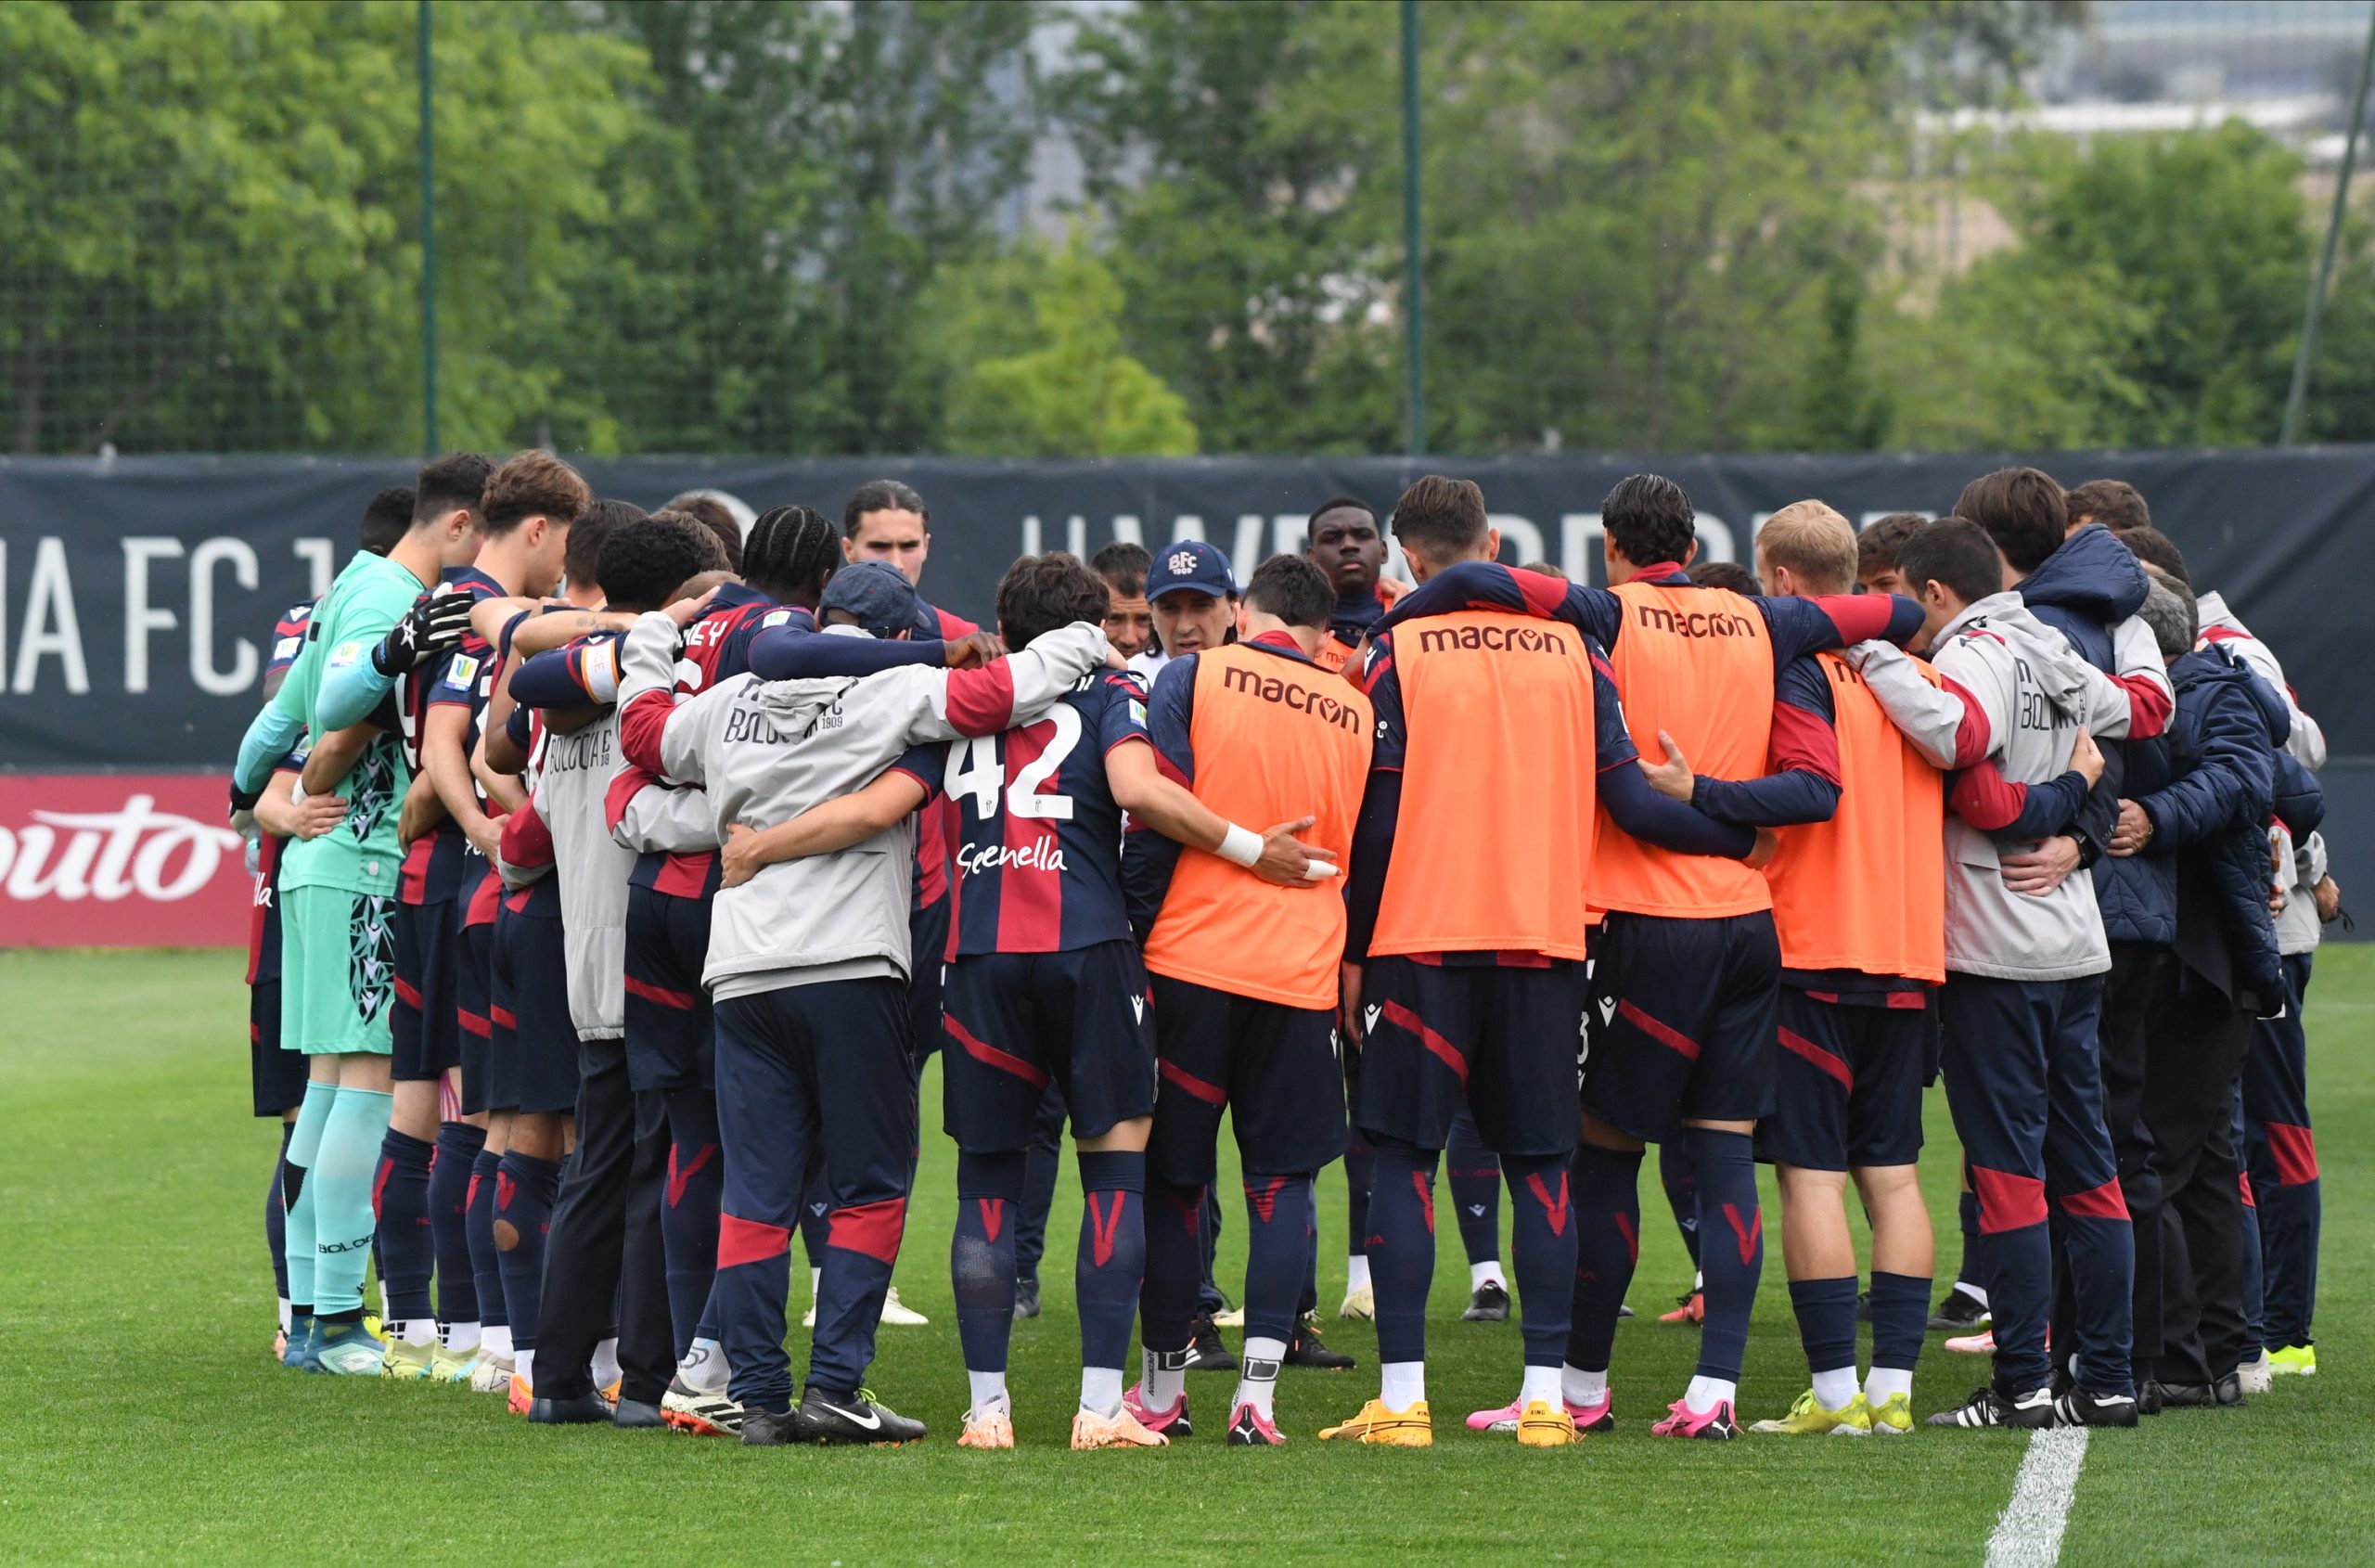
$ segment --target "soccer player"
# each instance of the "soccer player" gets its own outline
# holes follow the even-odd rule
[[[716,898],[706,970],[718,1028],[716,1060],[725,1186],[715,1289],[745,1445],[908,1441],[925,1428],[860,1394],[904,1223],[916,1138],[907,1036],[912,798],[850,849],[770,868]],[[1055,633],[1037,648],[974,672],[897,669],[858,681],[731,679],[674,704],[681,631],[695,605],[641,617],[623,646],[622,739],[629,761],[664,778],[703,786],[718,829],[752,819],[771,825],[860,788],[918,746],[964,734],[993,734],[1042,713],[1108,655],[1102,633],[1092,626]],[[821,1151],[831,1202],[807,1390],[795,1414],[783,1341],[789,1239],[814,1155]],[[828,620],[844,592],[862,624],[838,636],[913,627],[912,586],[863,568],[838,573],[824,600]],[[905,765],[928,785],[936,771],[926,758]]]
[[[287,1153],[285,1231],[291,1298],[315,1307],[302,1343],[293,1334],[289,1353],[300,1366],[340,1375],[377,1374],[384,1352],[363,1324],[362,1284],[373,1231],[370,1180],[390,1112],[390,1009],[392,1002],[392,906],[398,884],[397,812],[411,780],[397,738],[383,734],[340,767],[348,809],[331,831],[289,844],[281,867],[282,1045],[309,1056],[309,1082]],[[331,700],[356,670],[374,672],[379,696],[394,672],[457,642],[464,622],[416,603],[445,566],[468,563],[477,541],[449,518],[416,521],[384,558],[363,552],[348,564],[310,618],[305,647],[289,675],[243,737],[233,784],[252,800],[302,736],[317,740],[366,718],[378,695],[357,703]]]
[[[1459,562],[1492,562],[1500,543],[1474,483],[1429,475],[1396,503],[1393,531],[1422,586],[1395,606],[1371,644],[1366,677],[1378,733],[1354,851],[1343,997],[1364,1057],[1354,1116],[1378,1155],[1367,1236],[1383,1370],[1380,1395],[1322,1437],[1419,1446],[1432,1442],[1423,1368],[1425,1301],[1433,1272],[1432,1175],[1456,1106],[1465,1099],[1509,1186],[1526,1361],[1514,1430],[1528,1446],[1571,1443],[1576,1427],[1557,1403],[1578,1229],[1567,1176],[1576,1136],[1570,1042],[1579,1037],[1585,998],[1583,897],[1595,854],[1588,836],[1597,801],[1607,803],[1622,826],[1681,851],[1744,858],[1760,847],[1760,836],[1659,796],[1641,777],[1604,660],[1584,632],[1511,609],[1483,609],[1457,592],[1424,609],[1425,585]],[[1406,812],[1426,833],[1395,841]]]
[[[1375,513],[1366,503],[1346,495],[1325,500],[1308,519],[1305,555],[1328,575],[1338,600],[1329,621],[1329,634],[1316,658],[1324,668],[1342,671],[1350,663],[1361,639],[1373,629],[1380,615],[1405,591],[1402,585],[1382,576],[1388,551]]]
[[[1779,853],[1766,868],[1782,961],[1776,1111],[1758,1125],[1759,1152],[1774,1162],[1781,1193],[1785,1266],[1813,1384],[1784,1418],[1755,1423],[1760,1433],[1904,1433],[1911,1432],[1910,1389],[1928,1315],[1933,1241],[1915,1165],[1921,1142],[1921,1092],[1929,1072],[1930,990],[1944,982],[1943,783],[1935,767],[1906,742],[1840,654],[1824,652],[1814,662],[1826,683],[1815,690],[1835,732],[1842,797],[1829,821],[1781,829]],[[1776,512],[1758,533],[1755,549],[1764,589],[1778,598],[1852,593],[1858,564],[1856,536],[1845,519],[1822,502],[1803,501]],[[1851,1177],[1872,1226],[1871,1373],[1859,1391],[1856,1373],[1856,1264],[1844,1205]]]
[[[1751,1133],[1773,1097],[1779,956],[1765,879],[1717,858],[1670,855],[1601,820],[1592,860],[1589,904],[1609,912],[1595,945],[1591,1035],[1585,1075],[1583,1144],[1574,1161],[1583,1256],[1562,1380],[1567,1404],[1587,1428],[1610,1419],[1606,1375],[1614,1330],[1637,1254],[1637,1171],[1645,1141],[1680,1140],[1688,1150],[1699,1212],[1706,1318],[1692,1384],[1652,1430],[1662,1435],[1722,1439],[1735,1435],[1734,1396],[1763,1251]],[[1838,800],[1835,739],[1816,696],[1784,674],[1806,675],[1812,652],[1876,635],[1910,636],[1919,619],[1911,601],[1868,597],[1743,600],[1696,585],[1684,570],[1696,553],[1693,506],[1679,485],[1653,474],[1621,481],[1601,507],[1611,591],[1565,586],[1479,562],[1431,578],[1388,613],[1386,623],[1461,603],[1493,603],[1556,617],[1611,644],[1610,661],[1638,742],[1657,740],[1677,782],[1698,756],[1691,803],[1715,819],[1762,828],[1828,819]]]
[[[1898,512],[1877,518],[1857,536],[1857,587],[1864,593],[1901,595],[1906,591],[1896,556],[1904,541],[1927,524],[1930,520],[1919,513]]]
[[[1332,884],[1277,878],[1247,864],[1249,846],[1190,842],[1135,804],[1126,860],[1134,924],[1145,934],[1163,1094],[1156,1105],[1149,1158],[1151,1205],[1144,1317],[1144,1381],[1131,1393],[1132,1414],[1146,1429],[1185,1436],[1190,1430],[1184,1384],[1199,1306],[1201,1223],[1223,1110],[1230,1111],[1240,1151],[1249,1226],[1244,1356],[1226,1429],[1230,1446],[1276,1446],[1275,1380],[1306,1333],[1298,1326],[1311,1265],[1316,1174],[1346,1147],[1334,1022],[1344,927],[1343,902]],[[1130,760],[1186,783],[1211,813],[1304,828],[1329,871],[1347,858],[1370,754],[1373,715],[1366,698],[1326,678],[1315,659],[1336,596],[1324,572],[1304,558],[1280,555],[1263,564],[1247,587],[1242,640],[1172,659],[1158,680],[1149,707],[1154,753]]]
[[[1696,563],[1691,569],[1691,580],[1702,586],[1721,588],[1746,597],[1757,597],[1762,591],[1756,576],[1746,567],[1735,561]]]
[[[744,573],[745,535],[732,510],[713,492],[697,490],[685,492],[666,502],[661,510],[687,514],[715,536],[725,557],[725,572],[738,576]]]
[[[1945,842],[1945,981],[1939,994],[1946,1093],[1979,1204],[1983,1266],[1996,1341],[1996,1379],[1962,1406],[1930,1417],[1934,1426],[2133,1425],[2138,1416],[2128,1361],[2134,1242],[2104,1117],[2094,1036],[2109,954],[2090,878],[2063,878],[2044,893],[2019,892],[2002,873],[1990,830],[2015,818],[2029,796],[2069,772],[2080,728],[2116,740],[2144,709],[2003,588],[2003,558],[1985,531],[1958,517],[1926,527],[1901,546],[1898,564],[1925,608],[1924,633],[1942,686],[1932,686],[1895,650],[1864,644],[1846,656],[1901,730],[1939,765],[1969,769],[1994,759],[1996,775],[1968,774],[1951,794]],[[2045,1346],[2053,1255],[2047,1227],[2048,1201],[2064,1215],[2075,1308],[2075,1385],[2057,1403]]]

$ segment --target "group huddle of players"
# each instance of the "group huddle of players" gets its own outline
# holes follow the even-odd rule
[[[2317,1199],[2299,1011],[2319,924],[2338,908],[2316,830],[2323,746],[2268,652],[2186,573],[2131,488],[2009,469],[1973,482],[1949,517],[1851,524],[1814,500],[1765,521],[1751,582],[1694,566],[1694,508],[1671,480],[1635,475],[1601,505],[1609,589],[1505,565],[1475,483],[1421,478],[1387,515],[1342,496],[1314,511],[1305,551],[1264,560],[1244,583],[1202,542],[1021,558],[997,585],[994,634],[922,601],[929,511],[905,484],[862,485],[841,520],[781,506],[749,526],[698,494],[648,515],[536,452],[443,457],[371,503],[359,552],[322,599],[287,611],[232,793],[259,846],[250,966],[255,1112],[285,1122],[267,1211],[289,1367],[472,1385],[536,1421],[676,1427],[754,1444],[911,1442],[927,1430],[865,1386],[880,1322],[920,1321],[892,1287],[918,1166],[921,1067],[942,1051],[944,1128],[958,1147],[950,1268],[969,1393],[959,1446],[1011,1447],[1011,1325],[1038,1312],[1037,1264],[1066,1121],[1085,1201],[1073,1279],[1083,1357],[1073,1447],[1158,1446],[1190,1434],[1187,1371],[1234,1366],[1226,1442],[1275,1446],[1282,1366],[1350,1366],[1316,1337],[1315,1181],[1340,1156],[1354,1197],[1346,1314],[1376,1319],[1380,1393],[1321,1438],[1419,1446],[1433,1440],[1423,1371],[1438,1161],[1448,1147],[1481,1317],[1521,1312],[1521,1385],[1468,1427],[1551,1446],[1613,1424],[1608,1368],[1639,1249],[1638,1165],[1650,1142],[1701,1277],[1681,1312],[1701,1333],[1698,1370],[1651,1432],[1727,1439],[1765,1241],[1754,1165],[1774,1163],[1811,1388],[1762,1433],[1905,1433],[1924,1330],[1993,1321],[1994,1380],[1931,1425],[2126,1424],[2166,1405],[2234,1403],[2278,1371],[2310,1371]],[[1924,1086],[1942,1076],[1963,1150],[1965,1268],[1933,1317],[1932,1228],[1915,1180]],[[1226,1112],[1244,1172],[1242,1359],[1215,1334],[1216,1150]],[[811,1261],[810,1356],[798,1399],[786,1344],[793,1230]],[[1863,1292],[1843,1201],[1852,1176],[1874,1231]],[[1510,1272],[1496,1258],[1498,1186],[1508,1192]],[[1384,580],[1389,527],[1416,586]]]

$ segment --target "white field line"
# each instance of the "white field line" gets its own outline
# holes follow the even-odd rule
[[[2016,1477],[2015,1487],[1989,1539],[1985,1558],[1986,1568],[2055,1568],[2088,1442],[2088,1428],[2064,1427],[2036,1432],[2032,1437]]]

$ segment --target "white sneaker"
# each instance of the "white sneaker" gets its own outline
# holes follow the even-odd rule
[[[801,1320],[801,1327],[813,1330],[816,1323],[816,1308],[813,1301],[811,1305]]]
[[[889,1288],[879,1322],[887,1326],[927,1326],[930,1318],[902,1304],[897,1287],[894,1285]]]
[[[1375,1319],[1375,1305],[1373,1287],[1369,1284],[1365,1284],[1348,1292],[1339,1309],[1339,1318],[1370,1321]]]
[[[515,1357],[493,1354],[482,1346],[476,1357],[469,1386],[475,1392],[499,1394],[507,1393],[516,1370]]]
[[[2255,1358],[2240,1362],[2237,1369],[2242,1392],[2248,1394],[2258,1394],[2269,1393],[2272,1387],[2273,1367],[2267,1351],[2264,1347],[2255,1353]]]
[[[1244,1324],[1244,1314],[1241,1308],[1230,1308],[1213,1316],[1212,1320],[1215,1327],[1224,1328],[1242,1328]]]

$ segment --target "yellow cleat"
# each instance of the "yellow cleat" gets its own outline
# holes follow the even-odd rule
[[[2314,1376],[2317,1370],[2315,1346],[2311,1345],[2279,1347],[2267,1353],[2272,1375]]]
[[[1168,1436],[1148,1430],[1125,1407],[1116,1415],[1110,1418],[1085,1411],[1077,1412],[1072,1427],[1071,1446],[1076,1451],[1114,1447],[1150,1447],[1170,1446]],[[967,1431],[969,1436],[973,1429],[969,1420]],[[1010,1427],[1007,1435],[1011,1446]]]
[[[362,1321],[363,1327],[367,1334],[385,1343],[388,1338],[381,1317],[378,1314],[366,1310]]]
[[[1320,1431],[1320,1440],[1346,1440],[1367,1444],[1407,1446],[1431,1446],[1431,1420],[1428,1402],[1420,1399],[1400,1412],[1387,1408],[1381,1399],[1370,1399],[1349,1421]]]
[[[384,1350],[381,1369],[382,1376],[393,1381],[421,1381],[431,1377],[435,1348],[434,1343],[412,1344],[400,1340],[387,1343]]]
[[[477,1350],[456,1353],[440,1344],[434,1347],[429,1377],[433,1382],[456,1384],[469,1384],[476,1368],[479,1354]]]
[[[1903,1394],[1891,1394],[1878,1408],[1869,1408],[1870,1432],[1875,1435],[1904,1435],[1912,1433],[1914,1423],[1910,1412],[1909,1396]]]
[[[961,1448],[990,1449],[1010,1449],[1014,1447],[1014,1433],[1008,1410],[994,1408],[984,1412],[969,1409],[964,1415],[963,1429],[956,1445]],[[1079,1422],[1076,1419],[1074,1446],[1079,1448]]]
[[[1582,1440],[1573,1420],[1562,1409],[1547,1402],[1536,1400],[1524,1405],[1516,1424],[1516,1433],[1521,1446],[1565,1446]]]
[[[1842,1410],[1830,1410],[1819,1406],[1811,1388],[1798,1397],[1785,1418],[1757,1421],[1750,1430],[1760,1434],[1869,1436],[1872,1429],[1871,1412],[1865,1397],[1859,1391]]]

